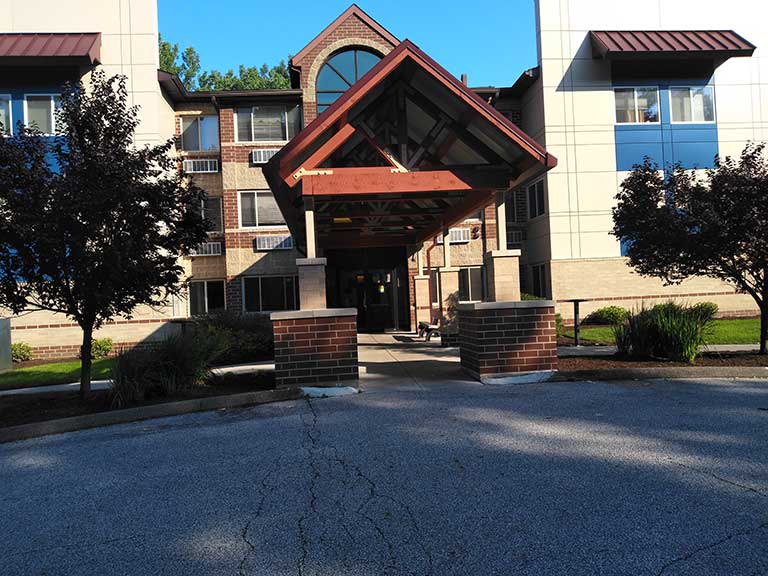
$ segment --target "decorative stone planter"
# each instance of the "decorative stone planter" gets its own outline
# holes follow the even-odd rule
[[[357,310],[353,308],[277,312],[270,314],[274,329],[276,386],[281,387],[310,385],[315,386],[333,386],[351,381],[357,381],[359,377],[357,339]]]
[[[516,301],[463,304],[458,305],[460,355],[462,368],[478,380],[508,376],[514,376],[557,370],[557,355],[555,305],[554,301]],[[542,379],[534,376],[533,380]]]

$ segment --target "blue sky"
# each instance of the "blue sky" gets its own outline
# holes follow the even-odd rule
[[[533,0],[359,0],[357,4],[397,37],[412,40],[456,76],[466,71],[471,86],[491,85],[510,86],[523,70],[536,65],[536,50]],[[163,38],[183,46],[192,45],[200,53],[202,69],[236,69],[239,64],[251,65],[272,64],[297,52],[351,4],[351,0],[159,0],[159,26]]]

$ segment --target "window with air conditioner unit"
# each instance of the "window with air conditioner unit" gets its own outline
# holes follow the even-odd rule
[[[183,167],[185,172],[190,173],[219,173],[219,166],[218,159],[188,159],[183,161]]]
[[[254,149],[251,154],[251,160],[253,164],[265,164],[281,149],[277,148],[262,148],[260,149]]]
[[[288,250],[294,247],[292,235],[267,235],[257,236],[255,239],[255,247],[256,251]]]
[[[190,252],[190,256],[218,256],[222,255],[222,242],[206,242],[201,244]]]
[[[451,244],[467,243],[471,241],[471,230],[468,228],[451,228],[449,231],[449,240]],[[437,243],[442,245],[443,241],[443,236],[439,235],[437,238]]]

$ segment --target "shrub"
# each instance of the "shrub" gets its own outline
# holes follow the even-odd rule
[[[102,338],[98,339],[94,339],[92,344],[91,359],[96,360],[107,357],[111,352],[113,348],[113,342],[111,338]]]
[[[121,408],[157,396],[168,396],[189,390],[204,383],[209,377],[211,368],[219,357],[227,350],[230,342],[220,334],[194,331],[184,334],[176,335],[148,347],[119,352],[113,369],[110,402],[112,408]]]
[[[599,309],[593,312],[585,319],[585,323],[592,324],[609,325],[614,326],[623,323],[630,315],[630,311],[624,308],[617,306],[607,306]]]
[[[19,362],[28,361],[32,359],[32,349],[30,345],[26,343],[22,342],[11,343],[11,354],[13,362]]]
[[[719,308],[717,304],[713,302],[706,301],[695,304],[692,308],[698,316],[702,319],[706,319],[710,321],[714,320],[719,312]]]
[[[543,300],[544,298],[535,295],[530,293],[526,293],[525,292],[521,293],[521,299],[522,301],[526,301]]]
[[[557,313],[555,314],[556,330],[556,334],[559,339],[563,335],[565,330],[564,323],[563,319],[561,314]]]
[[[622,323],[613,328],[619,353],[639,357],[660,357],[678,361],[693,362],[698,356],[705,343],[706,337],[711,328],[716,308],[711,306],[684,306],[672,302],[657,305],[650,309],[643,309],[636,314],[632,314]]]
[[[274,346],[273,327],[268,315],[264,314],[238,314],[230,312],[221,312],[197,317],[194,321],[194,330],[208,334],[215,334],[229,342],[227,349],[216,361],[221,364],[235,364],[265,359],[274,357]]]

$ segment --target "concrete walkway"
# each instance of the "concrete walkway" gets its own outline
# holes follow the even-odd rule
[[[80,385],[78,381],[73,383],[45,386],[23,388],[4,390],[0,390],[0,397],[5,396],[17,395],[40,394],[74,391],[78,390]],[[248,373],[274,370],[274,361],[262,361],[239,365],[220,367],[212,370],[214,375]],[[110,389],[111,384],[111,380],[95,380],[90,383],[93,391]]]

